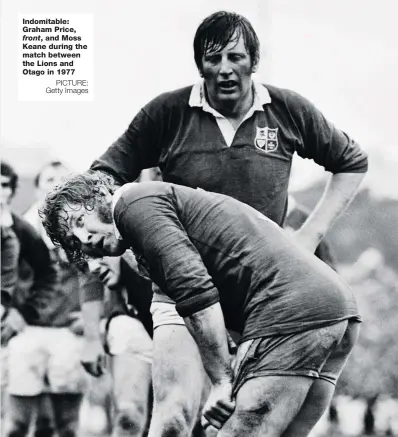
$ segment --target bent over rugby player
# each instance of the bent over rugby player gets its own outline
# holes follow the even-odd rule
[[[127,184],[115,192],[110,178],[93,173],[84,173],[67,181],[48,194],[42,213],[43,223],[50,238],[69,252],[70,259],[79,262],[87,257],[118,256],[130,247],[145,263],[153,280],[173,300],[198,346],[204,366],[212,382],[212,391],[203,412],[205,420],[220,430],[218,436],[255,435],[293,437],[307,436],[330,403],[336,383],[357,338],[360,319],[355,299],[348,285],[330,268],[310,253],[300,249],[281,228],[251,207],[227,196],[162,182]],[[225,327],[241,334],[235,365],[232,370]]]

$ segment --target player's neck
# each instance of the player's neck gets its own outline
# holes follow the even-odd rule
[[[242,120],[245,116],[253,104],[254,98],[254,94],[253,87],[250,87],[246,95],[242,96],[242,98],[236,101],[229,102],[225,102],[221,105],[214,105],[214,109],[215,109],[222,115],[226,118],[234,125],[236,124],[239,125]]]

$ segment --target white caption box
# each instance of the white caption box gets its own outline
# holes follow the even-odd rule
[[[94,96],[93,69],[93,14],[19,14],[18,19],[18,101],[53,101],[57,102],[66,101],[92,101]]]

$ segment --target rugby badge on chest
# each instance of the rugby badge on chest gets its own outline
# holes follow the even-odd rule
[[[257,148],[267,153],[271,153],[276,151],[278,147],[278,128],[260,127],[256,126],[256,136],[254,140],[254,143]]]

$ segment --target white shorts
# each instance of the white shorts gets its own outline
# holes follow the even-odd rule
[[[139,358],[148,363],[152,363],[152,340],[142,324],[138,319],[125,315],[120,315],[112,318],[109,324],[106,339],[107,346],[110,354],[114,355],[131,354]]]
[[[154,293],[150,309],[152,315],[153,325],[153,330],[160,326],[167,325],[181,325],[185,326],[184,319],[177,313],[174,301],[164,294],[157,289]],[[234,331],[228,330],[228,340],[231,353],[236,349],[236,344],[240,341],[241,334]]]
[[[58,393],[81,393],[85,386],[85,374],[80,362],[82,339],[66,328],[26,326],[23,331],[9,341],[7,348],[8,391],[11,395],[22,396],[35,396],[45,392]]]
[[[160,326],[165,325],[185,325],[183,318],[178,314],[175,307],[175,303],[171,302],[170,303],[162,302],[154,302],[153,300],[150,309],[152,315],[153,325],[153,330]]]

